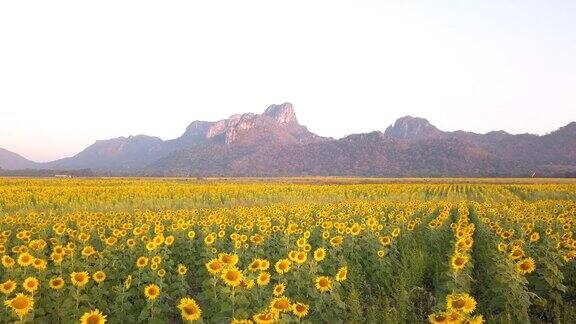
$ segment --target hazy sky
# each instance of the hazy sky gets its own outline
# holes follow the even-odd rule
[[[451,1],[310,1],[216,1],[4,1],[0,2],[0,146],[40,162],[72,155],[99,139],[139,134],[155,135],[165,139],[176,138],[192,120],[218,120],[240,112],[262,112],[270,103],[293,102],[300,122],[319,135],[339,137],[352,133],[382,130],[403,114],[424,117],[443,130],[463,129],[479,132],[501,129],[514,133],[545,133],[576,120],[576,1],[483,0]]]

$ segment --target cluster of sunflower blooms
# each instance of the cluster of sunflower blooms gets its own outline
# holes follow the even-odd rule
[[[468,206],[464,203],[459,203],[458,210],[459,218],[457,223],[452,223],[451,227],[454,231],[456,240],[453,254],[451,258],[451,266],[454,272],[457,273],[466,267],[467,264],[470,259],[470,251],[473,245],[473,236],[475,229],[475,225],[469,221],[469,211]]]
[[[501,240],[496,247],[499,252],[507,254],[508,258],[515,264],[515,269],[519,274],[524,275],[532,273],[536,268],[536,263],[533,257],[526,256],[525,247],[526,242],[531,243],[536,243],[541,239],[539,232],[534,230],[534,223],[528,222],[522,223],[520,227],[523,233],[521,238],[515,239],[516,230],[511,227],[507,229],[502,226],[499,222],[491,220],[491,218],[486,215],[486,210],[478,210],[479,217],[482,222],[486,223],[489,227]]]
[[[446,296],[446,309],[443,311],[431,314],[428,317],[429,322],[435,324],[448,323],[482,324],[484,320],[482,315],[472,315],[476,308],[476,302],[473,297],[466,293],[453,293]]]
[[[469,208],[466,202],[460,202],[457,209],[459,217],[457,222],[449,225],[454,232],[455,241],[453,254],[450,259],[450,265],[454,278],[467,266],[470,259],[470,252],[474,242],[473,237],[475,229],[475,225],[470,221],[469,214]],[[430,314],[428,318],[431,323],[463,323],[478,324],[483,323],[483,319],[482,315],[478,315],[474,316],[473,313],[476,307],[476,302],[472,296],[465,292],[460,293],[453,293],[446,296],[446,309],[442,311]]]
[[[217,258],[212,259],[206,263],[205,267],[212,277],[212,283],[214,290],[219,283],[230,288],[229,295],[233,306],[238,292],[244,290],[251,291],[255,286],[264,287],[271,285],[274,276],[277,282],[271,288],[271,294],[272,298],[266,307],[246,320],[234,317],[234,307],[232,311],[233,316],[232,323],[240,324],[252,323],[265,324],[277,322],[281,317],[285,320],[289,320],[290,315],[299,320],[309,315],[310,305],[304,301],[294,301],[286,295],[289,282],[284,279],[290,271],[309,271],[310,267],[304,270],[303,266],[311,257],[314,263],[322,263],[328,254],[326,248],[319,247],[313,251],[307,240],[310,236],[310,232],[306,231],[296,242],[298,249],[289,251],[287,258],[281,258],[272,264],[268,259],[260,258],[254,258],[245,270],[238,267],[239,255],[231,253],[219,253]],[[314,280],[314,286],[319,293],[326,293],[332,291],[334,283],[342,283],[347,279],[348,271],[347,266],[341,266],[333,277],[325,275],[317,275]]]
[[[573,237],[574,217],[576,210],[572,201],[552,200],[530,202],[517,201],[509,205],[499,204],[485,204],[479,212],[481,221],[486,224],[501,240],[496,247],[500,252],[509,254],[511,260],[515,261],[518,272],[524,274],[534,271],[536,263],[532,257],[526,257],[524,246],[528,244],[537,244],[544,237],[552,241],[565,263],[569,263],[576,258],[576,241]],[[490,216],[486,215],[490,211]]]
[[[443,225],[450,215],[450,213],[452,209],[452,204],[449,202],[445,202],[442,207],[440,211],[436,217],[432,220],[430,221],[428,225],[430,229],[435,229]]]

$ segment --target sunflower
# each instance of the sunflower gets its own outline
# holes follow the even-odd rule
[[[264,259],[260,259],[260,265],[259,270],[264,271],[268,270],[270,266],[270,262],[268,260]]]
[[[277,297],[279,298],[274,298],[270,304],[270,308],[272,312],[277,313],[286,312],[290,312],[292,307],[289,298],[285,297]]]
[[[314,252],[314,259],[318,262],[319,262],[324,260],[326,255],[326,249],[322,247],[317,249]]]
[[[342,244],[344,239],[343,238],[342,236],[336,236],[330,239],[330,243],[333,247],[338,246]]]
[[[146,249],[151,252],[152,251],[156,249],[157,245],[152,241],[151,241],[146,244]]]
[[[238,263],[239,259],[238,255],[234,254],[222,253],[220,253],[218,257],[218,260],[226,266],[232,267],[234,266]]]
[[[63,288],[65,284],[64,279],[60,277],[55,277],[49,280],[49,287],[54,290],[58,290]]]
[[[302,318],[308,315],[309,311],[309,306],[300,302],[296,302],[298,303],[293,304],[292,309],[293,314],[299,318]]]
[[[30,254],[27,252],[22,252],[24,253],[20,253],[17,259],[17,261],[19,265],[24,267],[29,266],[33,263],[34,259],[34,257]]]
[[[102,314],[98,309],[94,309],[96,310],[89,311],[83,314],[80,320],[80,324],[103,324],[107,321],[106,318],[107,316]]]
[[[273,290],[273,295],[277,297],[281,296],[283,295],[286,288],[286,285],[284,283],[280,283],[275,286]]]
[[[288,258],[290,261],[294,261],[295,263],[296,256],[298,253],[298,251],[296,250],[291,250],[288,254]]]
[[[22,320],[24,316],[32,310],[34,306],[34,301],[32,297],[25,295],[19,292],[14,298],[5,301],[4,304],[9,308]]]
[[[291,262],[290,260],[286,259],[282,259],[278,261],[277,261],[275,265],[275,270],[276,268],[277,273],[281,274],[281,275],[286,273],[290,270]]]
[[[57,253],[53,252],[50,256],[50,257],[56,265],[60,265],[63,260],[64,256],[65,255]]]
[[[239,286],[243,278],[243,276],[242,272],[238,269],[234,267],[228,269],[223,271],[221,277],[226,284],[230,286],[235,287]]]
[[[380,238],[380,242],[383,246],[387,246],[391,244],[392,241],[390,237],[388,236],[383,236],[381,237]]]
[[[194,299],[186,297],[187,298],[181,298],[179,302],[178,309],[180,309],[183,320],[188,321],[194,321],[200,319],[202,311],[197,303]]]
[[[84,272],[72,272],[70,276],[71,276],[71,281],[74,286],[81,287],[85,286],[88,282],[90,277],[87,271],[82,271]]]
[[[170,246],[174,243],[175,239],[174,236],[170,235],[165,238],[164,243],[166,246]]]
[[[449,323],[450,320],[446,314],[447,313],[441,312],[437,313],[434,313],[429,315],[428,318],[429,322],[433,324],[438,324]]]
[[[330,290],[331,288],[331,280],[329,277],[325,276],[318,276],[315,280],[315,287],[321,292],[326,292]]]
[[[347,278],[347,276],[348,270],[346,266],[342,266],[338,271],[336,275],[336,281],[341,282],[345,281]]]
[[[276,317],[275,314],[268,312],[264,313],[260,313],[253,316],[254,321],[258,324],[271,324],[275,322],[276,321]]]
[[[17,285],[18,284],[14,281],[9,279],[10,280],[5,281],[4,283],[0,284],[0,292],[1,292],[6,295],[8,295],[12,293],[15,289]]]
[[[106,278],[106,274],[105,272],[100,270],[100,271],[95,272],[92,277],[94,281],[98,283],[102,283]]]
[[[250,264],[248,268],[250,271],[254,272],[259,270],[260,268],[260,263],[261,263],[260,259],[254,259]]]
[[[11,257],[7,255],[3,255],[1,259],[2,265],[6,268],[11,268],[14,266],[15,262],[15,260]]]
[[[115,237],[108,237],[105,241],[106,245],[111,246],[115,245],[117,241],[117,238]]]
[[[85,233],[80,233],[78,236],[78,238],[80,241],[85,242],[89,240],[90,239],[90,235]]]
[[[459,294],[451,294],[447,295],[446,299],[446,303],[448,311],[463,312],[468,314],[473,312],[476,307],[476,302],[473,297],[466,293],[461,293]]]
[[[27,291],[31,293],[35,292],[38,288],[39,284],[38,278],[37,280],[35,277],[29,277],[25,279],[23,283],[23,288]]]
[[[36,258],[35,260],[34,258],[33,264],[32,264],[35,269],[40,270],[45,270],[47,262],[45,260]]]
[[[85,246],[81,251],[81,255],[85,257],[89,257],[97,252],[95,250],[92,246],[88,245],[89,246]]]
[[[136,267],[140,269],[141,269],[147,266],[149,261],[148,257],[142,256],[138,258],[136,262]]]
[[[210,245],[213,244],[216,238],[216,234],[215,236],[213,233],[208,235],[204,238],[204,242],[206,245]]]
[[[154,264],[160,264],[162,261],[162,257],[161,257],[157,255],[153,257],[151,261],[153,265]]]
[[[516,267],[517,272],[523,275],[531,273],[535,270],[536,265],[534,259],[530,257],[524,259],[517,262]]]
[[[298,264],[302,264],[306,262],[308,254],[305,252],[298,252],[295,256],[294,261]]]
[[[451,264],[452,268],[454,271],[458,271],[463,269],[467,263],[469,259],[467,255],[457,253],[451,257]]]
[[[523,257],[524,255],[524,251],[519,247],[514,247],[511,251],[509,255],[509,257],[513,260],[517,260]]]
[[[219,260],[215,259],[213,259],[206,263],[206,267],[208,270],[212,275],[216,275],[220,273],[223,269],[223,265],[222,264]]]
[[[262,286],[266,285],[270,282],[271,276],[268,272],[262,272],[258,275],[257,280],[257,284]]]
[[[157,299],[160,294],[160,288],[158,285],[154,284],[149,284],[151,285],[146,286],[144,290],[144,294],[147,299],[151,301],[153,301]]]
[[[187,267],[185,265],[181,264],[179,264],[177,270],[178,274],[182,276],[184,276],[187,272]]]

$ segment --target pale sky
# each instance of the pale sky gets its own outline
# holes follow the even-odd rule
[[[293,102],[300,122],[319,135],[339,138],[347,134],[383,130],[402,115],[422,116],[444,131],[461,129],[478,132],[502,129],[512,133],[547,133],[576,119],[576,1],[531,0],[401,1],[317,1],[248,1],[120,1],[0,1],[0,146],[37,161],[47,161],[75,154],[98,139],[144,134],[170,139],[181,135],[189,123],[195,120],[219,120],[235,113],[251,112],[260,113],[271,103]]]

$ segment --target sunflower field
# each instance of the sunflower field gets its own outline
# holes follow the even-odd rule
[[[576,323],[576,183],[492,183],[484,182],[356,183],[222,180],[148,179],[5,179],[0,179],[0,273],[1,323],[44,323],[390,323]]]

